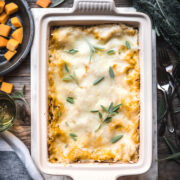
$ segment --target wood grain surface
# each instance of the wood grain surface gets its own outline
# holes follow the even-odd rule
[[[20,90],[24,84],[26,86],[25,95],[26,98],[29,104],[25,109],[20,106],[24,106],[22,102],[18,101],[17,102],[18,111],[17,114],[17,118],[14,125],[13,126],[10,130],[26,144],[29,149],[30,149],[31,145],[31,131],[30,112],[30,89],[31,91],[30,82],[31,79],[30,74],[30,56],[28,56],[22,64],[15,70],[4,77],[5,81],[14,84],[14,91]],[[159,162],[159,180],[176,180],[180,179],[180,165],[179,165],[173,161],[166,161],[162,162]],[[158,138],[158,154],[160,158],[167,156],[169,152],[169,150],[164,142],[162,138]],[[165,47],[169,50],[171,54],[171,57],[173,60],[177,58],[176,57],[166,43],[161,39],[161,38],[157,40],[157,45],[158,49],[164,47]],[[115,0],[116,7],[117,6],[131,6],[132,4],[132,0]],[[66,0],[59,6],[62,7],[72,7],[73,3],[73,0]],[[27,0],[27,3],[28,1],[30,7],[39,7],[35,4],[36,0]]]

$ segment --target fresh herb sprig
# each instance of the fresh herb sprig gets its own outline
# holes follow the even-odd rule
[[[178,163],[180,164],[180,152],[178,148],[177,148],[175,144],[173,144],[173,142],[167,138],[165,136],[164,139],[170,150],[172,154],[165,158],[161,159],[160,160],[160,161],[173,159]]]
[[[74,71],[71,75],[69,69],[66,63],[65,64],[64,66],[67,73],[67,74],[63,79],[63,81],[72,81],[73,80],[79,87],[79,83],[75,73]]]
[[[89,40],[85,38],[85,40],[87,43],[89,47],[90,52],[89,55],[89,62],[91,62],[92,58],[92,56],[97,52],[95,51],[101,50],[105,49],[104,48],[96,46],[95,46],[89,42]]]
[[[24,85],[21,90],[16,92],[12,94],[11,93],[11,97],[14,99],[17,99],[22,100],[27,106],[28,104],[24,96],[25,90],[25,85]]]
[[[106,112],[107,114],[105,119],[103,120],[95,131],[96,132],[102,127],[104,123],[108,123],[111,122],[113,116],[117,114],[117,112],[122,105],[123,104],[119,104],[115,106],[114,107],[113,103],[112,101],[108,108],[104,107],[106,106],[101,105],[102,110]]]

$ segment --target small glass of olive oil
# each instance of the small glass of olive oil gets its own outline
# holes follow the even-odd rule
[[[3,92],[0,91],[0,132],[1,132],[8,129],[8,128],[12,126],[16,115],[16,108],[14,100],[7,94]]]

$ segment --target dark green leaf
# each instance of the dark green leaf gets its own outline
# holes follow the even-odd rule
[[[121,105],[122,107],[122,104],[118,104],[117,106],[113,107],[112,111],[115,112],[120,108]]]
[[[74,54],[78,52],[78,50],[74,49],[70,49],[72,50],[66,51],[70,54]]]
[[[111,55],[116,53],[115,52],[114,50],[110,50],[106,52],[108,53],[107,54]]]
[[[127,40],[125,43],[127,48],[130,49],[131,47],[129,42]]]
[[[106,112],[108,112],[107,108],[102,105],[101,104],[101,108]]]
[[[73,97],[68,97],[67,96],[66,101],[72,104],[74,104],[74,100]]]
[[[104,121],[105,123],[109,123],[111,121],[112,117],[108,116],[109,117],[106,117]]]
[[[64,77],[63,80],[64,81],[71,81],[72,79],[70,75],[68,75]]]
[[[56,0],[54,3],[53,1],[49,7],[52,8],[53,8],[59,5],[65,1],[63,0]]]
[[[114,72],[112,67],[109,67],[109,74],[111,78],[114,78],[115,77]]]
[[[99,112],[98,110],[91,110],[90,112],[94,113]]]
[[[73,133],[70,133],[71,138],[75,141],[77,141],[77,135]]]
[[[97,132],[100,128],[101,130],[101,126],[102,127],[104,123],[102,122],[101,122],[97,129],[94,131]]]
[[[111,113],[113,109],[113,103],[112,101],[108,109],[108,112]]]
[[[67,64],[65,62],[65,69],[68,73],[69,71]]]
[[[94,81],[93,85],[95,85],[101,82],[104,78],[104,76],[103,76],[99,78]]]
[[[102,120],[102,116],[101,112],[98,112],[100,120],[101,118]]]
[[[76,76],[75,72],[74,71],[72,75],[70,75],[70,76],[79,87],[79,83]]]
[[[123,136],[124,135],[120,135],[113,137],[111,140],[112,143],[115,143],[120,140]]]
[[[172,153],[176,153],[179,152],[179,151],[175,144],[172,143],[170,139],[169,141],[165,136],[164,139],[165,141]],[[180,163],[180,159],[175,159],[177,163]]]
[[[173,155],[169,155],[168,157],[158,160],[160,161],[174,159],[179,159],[180,157],[180,152],[176,153],[171,154]]]

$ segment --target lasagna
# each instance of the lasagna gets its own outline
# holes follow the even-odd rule
[[[139,141],[140,97],[140,76],[139,57],[138,34],[138,30],[123,24],[103,24],[105,25],[83,26],[62,26],[51,29],[51,33],[49,42],[48,57],[48,151],[48,158],[51,163],[62,163],[66,164],[71,163],[101,162],[134,163],[138,161]]]

